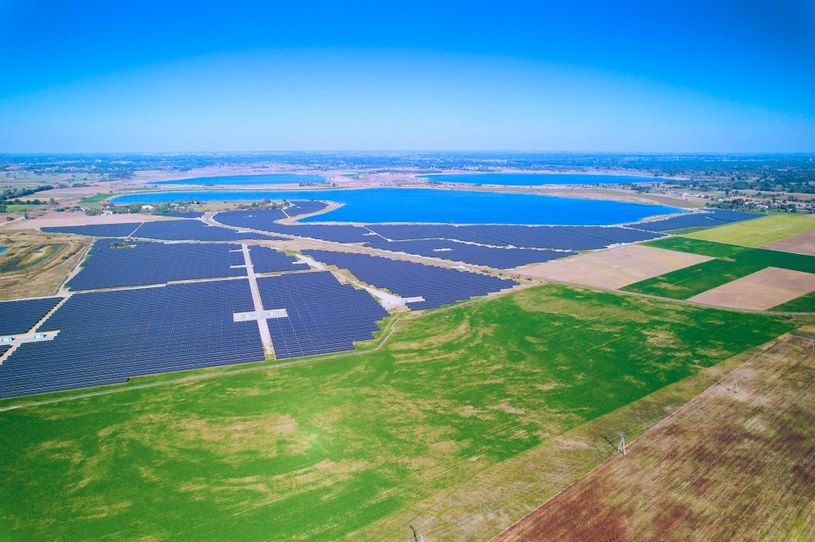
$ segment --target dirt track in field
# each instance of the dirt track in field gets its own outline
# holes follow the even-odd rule
[[[807,294],[815,290],[815,274],[779,268],[769,267],[730,282],[692,297],[689,301],[721,307],[754,310],[767,310]]]
[[[702,540],[815,540],[815,433],[815,393],[811,384],[815,375],[815,353],[810,339],[790,335],[746,364],[629,447],[627,457],[619,454],[495,539],[502,542],[545,540],[549,541]]]
[[[563,259],[521,267],[515,270],[523,276],[605,289],[618,289],[640,281],[710,260],[710,257],[635,244],[580,255]]]

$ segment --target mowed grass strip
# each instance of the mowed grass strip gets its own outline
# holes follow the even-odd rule
[[[815,362],[808,340],[790,335],[736,371],[739,391],[734,392],[732,377],[709,391],[681,412],[631,445],[625,457],[620,454],[578,482],[498,538],[502,542],[550,540],[566,541],[681,540],[686,541],[741,540],[805,541],[815,539],[815,463],[812,459],[815,436],[815,397],[810,388]]]
[[[627,286],[622,290],[660,296],[675,299],[685,299],[758,271],[768,267],[775,267],[811,273],[815,273],[815,257],[784,252],[752,248],[681,237],[671,237],[646,243],[648,245],[666,249],[699,254],[718,258],[713,260],[682,269]]]
[[[547,285],[401,322],[391,341],[382,350],[281,369],[243,373],[181,384],[136,389],[0,413],[0,491],[9,497],[0,504],[0,539],[19,540],[245,539],[330,540],[348,538],[420,501],[446,495],[475,476],[575,428],[790,330],[791,322],[765,315],[742,314],[554,285]]]
[[[739,222],[713,228],[709,228],[684,235],[691,238],[756,247],[815,229],[815,217],[803,215],[785,213],[772,215],[756,219]]]

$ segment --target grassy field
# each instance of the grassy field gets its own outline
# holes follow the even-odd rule
[[[0,412],[0,487],[5,498],[0,503],[0,540],[157,539],[264,539],[285,540],[408,539],[408,525],[390,518],[422,519],[412,512],[419,503],[436,503],[416,511],[444,510],[453,492],[470,484],[483,494],[498,490],[490,473],[551,445],[556,439],[669,386],[791,329],[793,324],[780,318],[699,308],[622,295],[548,285],[399,322],[397,331],[383,349],[304,365],[138,389]],[[445,539],[463,538],[461,525]],[[640,415],[626,423],[642,426]],[[549,473],[539,469],[534,475],[545,479]],[[653,406],[655,416],[665,411]]]
[[[815,312],[815,291],[809,294],[790,301],[784,304],[777,306],[773,310],[785,312]]]
[[[775,241],[815,229],[815,217],[803,215],[785,213],[772,215],[753,220],[749,220],[687,234],[691,238],[756,247]]]
[[[715,386],[666,423],[648,433],[630,447],[627,456],[619,455],[566,490],[499,539],[503,542],[547,540],[569,541],[682,540],[802,541],[815,539],[815,464],[812,460],[815,438],[815,397],[810,386],[815,364],[809,341],[790,335],[736,371],[738,389],[730,376],[722,386]]]
[[[97,194],[85,198],[80,201],[80,204],[86,205],[89,204],[98,204],[103,202],[109,198],[114,196],[109,193],[97,193]]]
[[[623,290],[677,299],[687,299],[693,296],[768,267],[776,267],[811,273],[815,273],[815,257],[771,250],[750,248],[682,237],[669,237],[644,244],[666,249],[695,253],[713,257],[717,259],[685,268],[627,286]]]

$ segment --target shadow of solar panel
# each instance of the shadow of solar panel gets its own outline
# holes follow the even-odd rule
[[[0,335],[6,335],[26,333],[44,316],[60,302],[62,298],[56,297],[47,298],[0,302]]]
[[[532,263],[544,262],[574,254],[573,252],[558,252],[550,250],[538,250],[488,247],[463,243],[443,239],[436,240],[395,241],[391,242],[383,241],[368,243],[369,246],[381,249],[466,263],[487,266],[499,269],[508,269]]]
[[[42,232],[57,233],[67,233],[84,235],[102,237],[127,237],[141,225],[140,221],[132,223],[106,224],[75,226],[67,226],[45,227],[41,228]]]
[[[208,244],[180,243],[168,244],[140,241],[129,241],[126,248],[115,248],[112,239],[104,239],[95,242],[92,248],[90,258],[83,262],[83,269],[68,282],[67,286],[74,290],[84,290],[165,283],[182,280],[226,277],[246,275],[245,269],[231,267],[245,264],[242,253],[233,251],[240,250],[240,246],[233,244]]]
[[[309,270],[308,265],[295,263],[297,258],[289,256],[284,253],[268,247],[251,246],[250,249],[250,255],[255,273],[277,272],[301,270]]]
[[[268,320],[276,357],[280,359],[349,350],[353,350],[355,341],[370,340],[378,329],[377,322],[389,315],[365,290],[357,290],[349,285],[342,285],[328,272],[315,272],[259,278],[258,283],[265,310],[285,308],[288,314],[288,318],[272,319]]]
[[[134,237],[165,240],[188,240],[211,241],[233,241],[253,239],[280,239],[275,237],[253,232],[240,232],[226,228],[208,225],[198,220],[183,220],[162,221],[145,223],[133,233]]]
[[[69,298],[45,324],[43,330],[61,330],[54,340],[21,345],[0,367],[0,398],[123,382],[133,376],[264,360],[264,353],[255,322],[233,322],[233,313],[254,310],[247,280],[231,280],[140,289],[76,294]]]
[[[376,287],[386,289],[404,298],[415,297],[423,297],[426,301],[409,305],[412,309],[434,308],[515,286],[517,282],[491,276],[419,264],[411,262],[392,260],[385,257],[317,250],[303,251],[319,261],[349,270],[359,279]]]

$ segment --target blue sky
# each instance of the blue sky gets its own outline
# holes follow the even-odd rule
[[[228,2],[80,1],[0,0],[0,152],[67,152],[263,150],[479,150],[681,152],[815,152],[815,0],[674,1],[434,2],[289,2],[232,0]]]

